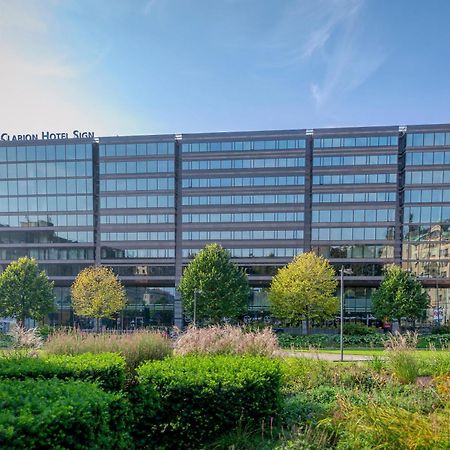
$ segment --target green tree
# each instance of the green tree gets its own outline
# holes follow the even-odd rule
[[[0,276],[0,316],[12,317],[17,319],[19,323],[23,326],[27,317],[36,320],[42,320],[46,315],[54,310],[54,294],[53,289],[54,283],[50,281],[44,271],[39,271],[38,263],[35,259],[27,257],[22,257],[8,265],[4,272]]]
[[[83,269],[77,276],[71,288],[72,303],[75,313],[78,315],[96,318],[97,328],[99,328],[99,320],[103,318],[110,318],[125,307],[126,301],[126,292],[121,282],[111,268],[103,266],[94,266]]]
[[[396,319],[400,326],[400,321],[402,317],[413,320],[419,319],[423,314],[426,308],[429,307],[430,300],[428,295],[423,288],[421,282],[417,280],[415,276],[408,271],[404,270],[398,265],[393,264],[385,266],[384,273],[384,278],[373,297],[373,312],[375,316],[381,320],[388,319]]]
[[[291,263],[284,267],[279,269],[277,274],[272,280],[269,292],[269,298],[273,316],[286,320],[297,326],[301,321],[306,320],[308,325],[311,320],[321,320],[334,317],[338,310],[339,302],[336,296],[337,281],[335,279],[335,270],[326,259],[311,252],[296,256]]]
[[[216,243],[207,246],[199,252],[185,270],[178,288],[182,296],[185,313],[189,317],[194,318],[194,303],[196,303],[196,318],[201,321],[208,320],[216,324],[224,317],[235,319],[246,312],[251,291],[248,282],[246,273],[231,261],[229,252]]]

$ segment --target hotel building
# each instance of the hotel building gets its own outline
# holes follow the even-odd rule
[[[265,316],[267,310],[266,289],[278,268],[286,264],[298,253],[311,250],[326,257],[338,269],[343,265],[353,271],[346,276],[345,305],[346,316],[371,319],[371,295],[381,279],[383,265],[396,262],[419,276],[430,293],[434,310],[441,322],[449,318],[450,258],[450,125],[424,125],[273,131],[61,139],[0,141],[0,271],[20,256],[34,256],[55,283],[56,311],[49,319],[52,324],[72,324],[74,319],[70,304],[70,286],[79,270],[94,263],[112,266],[127,288],[128,306],[119,319],[123,327],[177,323],[182,319],[182,306],[175,289],[185,267],[196,253],[208,243],[219,242],[230,251],[235,262],[246,269],[253,291],[249,304],[249,315]]]

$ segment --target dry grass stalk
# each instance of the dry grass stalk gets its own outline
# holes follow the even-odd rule
[[[264,356],[273,356],[279,349],[277,338],[271,329],[267,328],[260,331],[245,332],[242,328],[228,325],[226,326],[211,326],[204,328],[197,328],[191,327],[176,340],[174,353],[178,355],[197,354],[244,354]]]
[[[131,369],[135,368],[144,361],[162,359],[171,353],[171,346],[170,341],[166,336],[159,332],[143,330],[128,334],[110,333],[87,333],[74,329],[67,331],[59,331],[49,336],[44,348],[47,353],[54,354],[65,354],[72,355],[89,352],[91,353],[114,352],[122,355]]]

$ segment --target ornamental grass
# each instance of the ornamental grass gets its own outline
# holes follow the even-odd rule
[[[103,333],[90,333],[81,331],[77,329],[72,329],[65,331],[58,331],[54,334],[50,335],[44,347],[45,352],[49,354],[68,355],[74,355],[84,353],[101,353],[108,352],[119,353],[125,358],[128,368],[132,370],[145,361],[163,359],[171,353],[171,344],[169,339],[161,333],[156,331],[140,330],[132,333],[122,334],[113,332]]]
[[[256,356],[273,356],[279,349],[277,338],[270,328],[266,328],[262,330],[248,332],[237,326],[225,325],[227,326],[211,326],[203,328],[198,328],[192,327],[178,337],[176,341],[174,353],[177,355],[199,355],[203,354],[212,355],[237,355],[246,354]]]

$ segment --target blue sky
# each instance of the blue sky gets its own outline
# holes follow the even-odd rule
[[[0,130],[12,133],[46,130],[63,131],[78,129],[92,130],[101,135],[307,128],[335,126],[381,125],[450,122],[450,2],[443,0],[98,0],[0,0],[0,55],[2,62],[0,74]]]

